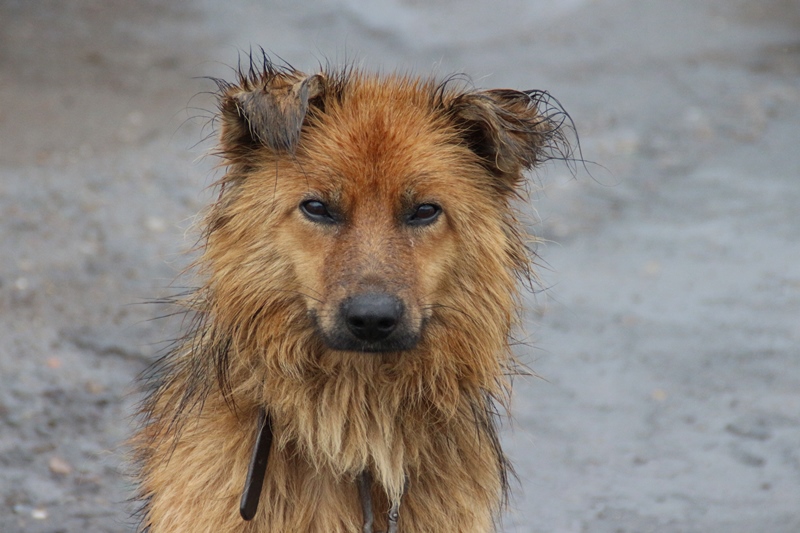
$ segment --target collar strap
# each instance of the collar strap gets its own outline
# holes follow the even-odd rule
[[[240,514],[244,520],[249,521],[255,516],[257,510],[265,476],[273,435],[271,419],[265,408],[261,408],[259,414],[259,421],[254,445],[243,492],[240,501]]]

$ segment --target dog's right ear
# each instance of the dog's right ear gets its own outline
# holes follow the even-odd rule
[[[324,77],[320,74],[307,76],[299,72],[280,72],[270,71],[256,78],[242,78],[239,85],[230,85],[224,88],[220,98],[221,125],[220,142],[223,153],[231,159],[251,153],[253,149],[262,146],[276,152],[293,152],[300,138],[300,134],[308,109],[309,101],[322,95],[324,88]]]

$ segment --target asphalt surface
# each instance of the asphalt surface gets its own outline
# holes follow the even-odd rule
[[[526,339],[518,354],[540,377],[515,381],[514,419],[503,436],[520,478],[503,530],[530,533],[795,533],[800,531],[800,137],[800,4],[792,0],[688,0],[436,1],[214,2],[0,0],[0,338],[0,533],[134,531],[132,486],[122,444],[133,428],[134,378],[178,330],[176,322],[149,320],[165,310],[146,301],[165,295],[188,261],[183,252],[196,242],[190,223],[212,194],[207,188],[218,174],[206,140],[214,86],[201,76],[229,77],[240,53],[261,46],[304,70],[314,70],[320,61],[429,74],[468,73],[478,86],[546,89],[561,101],[577,125],[586,167],[551,164],[531,178],[544,290],[530,296]]]

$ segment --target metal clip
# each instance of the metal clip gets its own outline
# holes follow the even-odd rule
[[[374,520],[373,508],[371,490],[373,481],[371,474],[368,470],[364,470],[356,479],[362,510],[364,524],[362,528],[362,533],[375,533],[373,528]],[[398,529],[400,500],[393,502],[388,514],[388,529],[385,533],[397,533]],[[406,487],[409,481],[406,478]]]

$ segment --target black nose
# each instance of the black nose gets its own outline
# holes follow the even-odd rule
[[[344,314],[345,321],[350,332],[358,339],[369,342],[376,342],[387,338],[397,327],[403,315],[403,304],[398,298],[382,293],[369,293],[353,297],[345,303]]]

